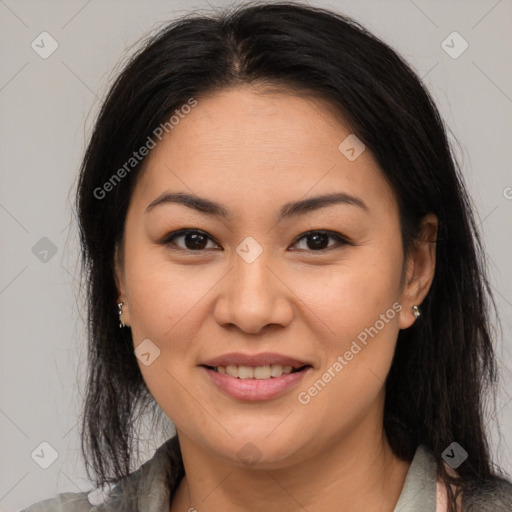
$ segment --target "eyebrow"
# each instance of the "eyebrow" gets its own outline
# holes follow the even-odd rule
[[[356,206],[366,211],[370,210],[361,198],[340,192],[312,197],[294,202],[290,202],[283,205],[276,219],[280,220],[300,215],[326,207],[337,204],[342,204]],[[182,192],[165,192],[147,206],[146,213],[152,211],[156,206],[173,203],[176,204],[181,204],[202,213],[221,218],[228,219],[231,217],[228,210],[222,205],[218,203],[208,199]]]

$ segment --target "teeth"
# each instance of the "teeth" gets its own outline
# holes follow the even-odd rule
[[[238,366],[230,365],[229,364],[226,368],[226,373],[231,376],[236,378],[237,377],[239,376],[239,370]]]
[[[239,366],[238,369],[238,378],[243,379],[252,379],[254,376],[254,368],[246,366]]]
[[[245,379],[250,379],[254,378],[259,380],[279,377],[285,374],[290,374],[293,370],[293,366],[283,366],[279,364],[274,364],[270,365],[267,365],[255,367],[230,365],[226,366],[219,366],[214,369],[221,374],[226,374],[236,378]]]
[[[261,366],[254,368],[254,378],[259,379],[267,379],[271,378],[271,369],[270,365],[264,365],[266,366]]]

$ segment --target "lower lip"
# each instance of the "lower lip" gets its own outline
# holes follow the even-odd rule
[[[311,366],[300,371],[273,378],[265,379],[241,379],[233,377],[227,374],[222,374],[206,367],[202,367],[206,372],[212,381],[225,393],[234,398],[249,401],[258,401],[271,399],[283,394],[297,385],[311,369]]]

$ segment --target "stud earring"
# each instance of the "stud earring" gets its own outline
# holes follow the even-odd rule
[[[122,315],[122,308],[124,304],[125,303],[121,302],[117,304],[118,308],[119,320],[119,327],[121,328],[126,326],[121,317]]]
[[[420,317],[421,316],[421,312],[418,306],[417,305],[413,305],[415,306],[412,306],[413,314],[416,319]]]

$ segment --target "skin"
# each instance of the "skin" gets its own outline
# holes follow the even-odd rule
[[[151,152],[134,188],[125,224],[125,236],[116,256],[116,275],[124,322],[131,327],[135,347],[149,338],[161,352],[151,365],[138,364],[152,395],[177,428],[186,472],[171,504],[171,512],[193,510],[202,511],[392,511],[401,492],[409,464],[393,455],[383,429],[384,382],[391,364],[398,332],[414,324],[412,305],[420,305],[431,285],[435,264],[436,217],[431,214],[424,218],[422,236],[407,261],[403,260],[398,207],[392,191],[368,148],[352,162],[337,147],[352,132],[330,105],[321,100],[289,92],[242,86],[198,97],[198,104]],[[296,388],[274,399],[256,402],[236,400],[214,386],[199,364],[207,359],[231,352],[277,352],[310,362],[313,367]],[[298,402],[297,394],[313,385],[364,330],[376,322],[396,302],[403,307],[306,406]],[[368,210],[349,204],[335,204],[276,222],[276,215],[283,204],[331,192],[342,192],[361,198]],[[230,219],[219,219],[179,204],[165,203],[146,211],[147,206],[166,191],[191,193],[220,203],[231,213]],[[211,239],[201,251],[187,251],[185,236],[163,244],[166,235],[184,227],[203,230]],[[329,230],[349,238],[351,246],[327,237],[323,252],[301,235],[310,230]],[[260,257],[248,264],[235,250],[248,235],[254,238],[262,249]],[[237,452],[249,442],[255,446],[260,457],[251,467],[240,460]]]

